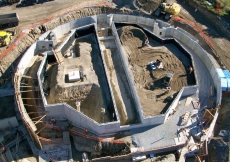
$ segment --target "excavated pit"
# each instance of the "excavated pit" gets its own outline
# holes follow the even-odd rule
[[[142,30],[136,27],[117,24],[118,32],[120,39],[125,51],[125,56],[128,61],[127,61],[129,69],[132,74],[135,85],[141,104],[143,111],[144,116],[151,116],[158,115],[165,112],[172,102],[171,95],[174,99],[178,92],[182,87],[195,84],[194,74],[189,74],[187,70],[188,67],[191,66],[191,60],[176,47],[175,45],[171,44],[162,45],[158,43]],[[162,84],[166,75],[169,71],[173,72],[173,76],[170,87],[171,87],[171,91],[168,92],[165,85]],[[151,70],[149,63],[158,59],[161,60],[163,64],[164,68],[163,69]],[[145,40],[147,37],[149,39],[150,45],[145,47]],[[180,53],[180,56],[179,56],[173,52]],[[186,62],[181,62],[184,60]]]
[[[64,62],[60,65],[56,64],[49,64],[46,72],[48,76],[44,83],[45,89],[50,89],[50,93],[47,97],[47,101],[49,104],[62,103],[66,103],[76,109],[76,102],[80,102],[80,111],[86,115],[99,123],[105,123],[115,119],[111,118],[111,117],[114,110],[110,93],[100,54],[100,50],[99,50],[95,35],[91,33],[84,35],[80,35],[74,42],[68,45],[69,47],[62,53],[66,54],[71,50],[75,53],[72,58],[64,58]],[[73,82],[68,81],[68,72],[77,70],[81,70],[83,78],[81,80]]]

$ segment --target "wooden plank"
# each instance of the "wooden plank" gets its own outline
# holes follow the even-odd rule
[[[187,108],[189,106],[192,100],[191,96],[190,98],[189,96],[186,100],[185,105]]]
[[[54,49],[53,52],[58,63],[58,64],[62,64],[60,63],[64,62],[64,59],[60,51],[56,52]]]

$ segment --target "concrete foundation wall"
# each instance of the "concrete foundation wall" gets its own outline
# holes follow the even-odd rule
[[[48,31],[44,33],[37,39],[39,40],[43,40],[47,39],[50,33],[50,31]]]
[[[44,73],[46,69],[46,65],[45,67],[47,60],[46,62],[47,58],[47,54],[46,52],[45,56],[44,56],[42,61],[37,72],[37,78],[39,78],[38,81],[40,89],[40,91],[42,99],[44,105],[47,105],[47,101],[44,94],[43,87],[43,83],[42,83],[44,79]]]
[[[105,14],[99,14],[101,15],[96,15],[97,17],[97,23],[107,23],[107,15]]]
[[[182,94],[181,97],[185,97],[193,95],[197,93],[198,91],[198,86],[196,85],[194,86],[189,86],[182,88],[184,89]]]
[[[53,47],[53,41],[51,40],[38,40],[37,43],[37,47],[39,51],[51,51]]]
[[[80,27],[91,24],[93,22],[95,22],[95,19],[91,17],[86,17],[84,18],[78,19],[65,24],[59,26],[53,29],[52,31],[54,34],[56,38],[57,39],[58,39],[62,38],[64,34],[66,34],[72,30],[72,29]]]
[[[115,38],[115,40],[120,58],[127,78],[130,89],[132,95],[133,101],[134,99],[135,108],[137,112],[138,114],[139,112],[139,119],[142,124],[143,122],[143,111],[141,106],[139,97],[137,96],[137,92],[135,88],[135,85],[130,74],[131,74],[129,70],[129,69],[126,58],[124,56],[123,48],[120,42],[120,40],[116,31],[116,28],[113,22],[112,24],[112,28],[113,34]]]
[[[117,119],[117,120],[120,124],[120,119],[117,108],[115,100],[114,95],[111,84],[110,84],[108,76],[109,76],[109,74],[107,70],[105,62],[106,62],[104,56],[102,48],[99,42],[100,42],[98,32],[96,29],[96,35],[97,41],[99,44],[99,48],[101,53],[100,55],[102,59],[103,66],[105,70],[106,77],[110,92],[113,104],[114,109]],[[94,24],[95,28],[97,25],[98,24]],[[107,20],[107,17],[106,18]]]
[[[38,52],[37,43],[35,42],[36,43],[32,44],[22,57],[18,65],[17,69],[17,73],[21,73],[19,74],[23,75],[25,71],[27,66],[35,54]]]
[[[192,35],[186,31],[178,27],[175,29],[183,33],[194,41],[198,43],[199,40]]]

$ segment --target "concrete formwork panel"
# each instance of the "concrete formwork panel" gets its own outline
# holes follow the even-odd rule
[[[101,15],[97,15],[97,22],[100,23],[107,23],[107,15],[105,14],[99,14]]]
[[[84,26],[90,24],[91,24],[91,17],[87,17],[79,19],[78,20],[79,28],[80,26]]]
[[[187,43],[188,45],[191,40],[187,35],[183,34],[181,34],[181,39],[180,39],[183,43],[187,45]]]
[[[188,36],[189,38],[196,42],[198,42],[198,39],[196,38],[186,31],[178,27],[175,29],[177,30]]]
[[[117,120],[120,124],[120,119],[117,108],[116,103],[114,97],[114,95],[111,84],[108,80],[109,80],[108,76],[109,76],[105,63],[105,59],[103,53],[102,53],[103,51],[99,42],[100,42],[98,32],[96,29],[96,37],[97,41],[99,44],[99,48],[101,53],[102,61],[103,66],[105,71],[106,77],[110,92],[112,101],[113,103],[114,110],[117,118]],[[112,21],[111,24],[112,22],[111,26],[113,34],[115,32],[114,29],[114,25]],[[96,24],[93,25],[96,26]]]
[[[164,123],[166,121],[170,113],[174,110],[175,110],[176,106],[177,106],[182,94],[184,90],[184,86],[177,95],[175,99],[174,99],[172,103],[168,109],[165,114],[165,116]]]
[[[175,28],[166,28],[165,37],[172,37],[173,35],[173,31],[174,33]]]
[[[50,34],[50,31],[48,31],[44,33],[37,39],[39,40],[43,40],[47,39],[49,34]]]
[[[66,24],[61,25],[61,31],[58,32],[62,32],[62,36],[70,31],[71,29],[70,23],[66,23]],[[80,22],[80,21],[79,20],[79,22]]]
[[[38,40],[37,43],[38,50],[44,51],[48,51],[52,50],[53,46],[53,41],[51,40]]]
[[[181,40],[181,36],[184,35],[182,33],[176,30],[174,30],[173,37],[176,39]]]
[[[39,67],[37,74],[38,82],[40,90],[41,95],[43,102],[43,103],[46,107],[47,103],[47,101],[45,96],[44,94],[42,81],[44,77],[43,71],[44,72],[46,67],[45,66],[46,62],[47,54],[46,54],[43,59]]]
[[[192,86],[184,87],[184,89],[181,96],[182,97],[190,96],[196,94],[198,89],[198,88],[197,84],[196,86]]]
[[[153,19],[149,19],[149,23],[148,21],[149,25],[149,26],[153,27],[155,22],[155,20]]]
[[[54,117],[57,119],[61,119],[65,118],[65,112],[63,104],[52,104],[54,105],[49,105],[45,106],[45,110],[47,111],[47,116]]]
[[[196,43],[198,42],[196,42],[191,39],[190,39],[187,45],[187,46],[193,50],[195,49],[198,44]]]
[[[75,37],[75,30],[70,33],[70,34],[65,40],[59,47],[56,51],[61,51],[62,55],[64,54],[64,53],[70,46],[74,41]]]
[[[146,18],[142,17],[137,17],[137,24],[144,24],[145,26],[146,22]]]
[[[170,27],[170,24],[165,22],[158,19],[154,20],[158,23],[160,28],[165,27]]]
[[[123,48],[120,42],[120,40],[118,36],[117,32],[114,32],[115,41],[117,46],[117,48],[119,52],[118,52],[120,56],[122,64],[123,64],[124,70],[126,74],[129,85],[131,92],[134,102],[136,111],[138,112],[140,116],[139,117],[142,123],[143,121],[143,113],[141,112],[142,108],[141,109],[140,101],[137,95],[137,94],[133,81],[130,79],[132,78],[130,74],[131,74],[128,69],[129,69],[128,66],[127,61],[124,56]],[[113,30],[116,30],[114,23],[112,25]]]
[[[68,105],[64,104],[64,111],[65,111],[64,113],[66,117],[71,123],[72,125],[82,128],[86,128],[93,132],[99,133],[103,133],[104,132],[100,132],[100,128],[98,123],[95,121],[89,118],[80,112],[79,112]]]
[[[37,52],[38,51],[37,47],[37,43],[35,43],[37,42],[33,43],[25,53],[20,61],[19,65],[18,63],[18,68],[21,75],[23,75],[27,66],[31,60]]]
[[[52,31],[56,38],[57,39],[59,39],[63,37],[63,32],[61,30],[61,26],[57,26],[59,27],[54,28]]]
[[[137,22],[137,17],[136,16],[128,15],[128,22],[134,24]]]
[[[165,120],[165,117],[167,116],[163,115],[157,115],[159,116],[147,117],[149,118],[144,118],[143,122],[143,126],[156,125],[163,124]]]
[[[93,24],[93,23],[97,24],[97,15],[93,15],[92,17],[91,15],[91,22],[89,23]]]

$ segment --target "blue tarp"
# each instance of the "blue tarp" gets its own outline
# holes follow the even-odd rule
[[[225,76],[222,69],[216,68],[218,69],[216,69],[218,74],[220,78],[224,78]]]
[[[229,70],[223,70],[223,72],[226,78],[230,78],[230,74]]]
[[[221,78],[221,83],[222,91],[227,91],[228,85],[228,83],[227,78]]]

